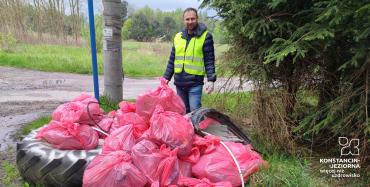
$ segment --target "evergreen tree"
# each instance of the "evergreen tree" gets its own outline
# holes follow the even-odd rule
[[[273,87],[274,93],[278,92],[281,100],[282,107],[274,111],[286,126],[276,126],[275,119],[259,114],[258,120],[268,120],[261,126],[269,124],[274,128],[285,128],[290,140],[297,142],[306,141],[312,141],[313,134],[321,144],[321,140],[342,135],[359,138],[364,142],[362,151],[367,151],[370,131],[369,109],[370,103],[369,99],[370,41],[370,13],[370,1],[362,0],[351,1],[331,0],[316,1],[312,0],[299,1],[293,0],[204,0],[202,6],[208,6],[214,8],[223,19],[231,38],[232,46],[227,55],[229,59],[227,67],[236,74],[242,77],[246,77],[262,86],[259,92],[266,96],[272,91],[268,89]],[[301,111],[302,103],[297,99],[298,94],[308,90],[318,98],[318,104],[309,106]],[[285,146],[282,140],[281,147]],[[337,139],[331,138],[335,143]],[[263,102],[263,99],[255,102]]]

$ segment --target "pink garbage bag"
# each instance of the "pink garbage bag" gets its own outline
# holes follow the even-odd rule
[[[99,127],[97,128],[101,128],[100,129],[108,134],[109,134],[110,129],[112,124],[113,124],[114,119],[113,118],[105,117],[104,117],[98,124]],[[104,138],[106,137],[106,135],[102,133],[99,132],[99,137]]]
[[[194,135],[193,140],[193,147],[197,147],[199,149],[200,155],[206,154],[211,152],[216,149],[216,147],[220,145],[220,138],[216,136],[212,135],[208,135],[203,138],[203,137],[196,135]]]
[[[98,133],[94,130],[88,125],[82,125],[75,123],[54,121],[52,120],[49,124],[41,129],[37,134],[37,138],[42,139],[46,141],[56,148],[60,149],[71,150],[75,149],[79,150],[83,149],[87,150],[96,148],[98,144]]]
[[[119,103],[119,107],[121,111],[125,113],[134,112],[136,111],[136,107],[135,103],[132,103],[127,101],[123,101]]]
[[[94,125],[94,123],[90,121],[92,121],[92,120],[96,121],[100,121],[102,119],[104,111],[101,109],[99,104],[96,98],[88,94],[84,93],[81,94],[81,95],[73,99],[72,102],[81,102],[84,106],[84,111],[81,116],[80,119],[79,123],[88,123]]]
[[[126,125],[131,124],[133,125],[133,129],[135,138],[137,138],[141,137],[146,130],[148,130],[149,126],[148,122],[144,121],[138,114],[132,112],[126,113],[121,112],[123,111],[118,110],[116,114],[116,118],[114,122],[111,127],[111,131],[113,131],[118,128]]]
[[[141,187],[146,185],[147,181],[145,176],[133,165],[131,160],[131,156],[124,151],[116,151],[112,152],[103,153],[95,157],[89,164],[86,169],[84,173],[83,180],[83,187]]]
[[[52,114],[52,120],[58,121],[76,123],[74,122],[79,122],[80,119],[84,110],[85,105],[80,102],[68,102],[70,103],[65,103],[57,107],[57,108]]]
[[[182,186],[191,187],[232,187],[232,184],[229,182],[225,181],[214,183],[212,183],[209,179],[205,178],[201,179],[193,178],[181,178],[178,183],[178,185]]]
[[[76,101],[84,102],[85,100],[87,101],[91,99],[92,97],[94,100],[94,97],[84,92],[82,93],[78,96],[72,99],[72,102],[78,102]]]
[[[84,93],[72,100],[72,102],[65,103],[57,107],[57,108],[52,114],[52,119],[58,121],[66,121],[75,123],[79,123],[90,124],[95,125],[94,121],[96,122],[100,121],[103,117],[103,111],[100,107],[97,100],[93,97]]]
[[[193,137],[193,146],[189,155],[185,156],[179,157],[182,161],[185,161],[194,164],[198,162],[200,158],[200,156],[206,153],[208,153],[212,151],[219,145],[220,141],[221,140],[217,137],[212,135],[209,135],[204,138],[195,134]]]
[[[185,106],[183,102],[179,96],[166,84],[166,80],[163,78],[160,79],[161,84],[155,89],[147,91],[144,93],[138,96],[136,102],[136,113],[143,117],[144,120],[148,120],[150,119],[155,108],[158,104],[162,106],[164,110],[169,111],[176,112],[180,114],[185,114]]]
[[[194,164],[198,162],[200,157],[200,151],[198,147],[193,147],[191,150],[191,151],[190,155],[184,156],[179,158],[183,161],[184,161]]]
[[[199,128],[202,129],[207,129],[209,126],[214,125],[219,125],[220,123],[218,121],[211,118],[206,118],[206,119],[201,122],[200,121]]]
[[[133,133],[133,126],[131,125],[125,125],[113,131],[105,140],[103,147],[103,152],[107,152],[114,151],[123,150],[127,152],[130,152],[132,148],[135,144],[135,139]]]
[[[167,186],[173,184],[173,185],[177,184],[178,179],[191,176],[191,164],[180,160],[177,157],[177,149],[172,150],[164,144],[159,148],[156,144],[148,140],[144,139],[135,145],[132,149],[132,156],[134,164],[140,169],[147,178],[153,187],[156,186]]]
[[[168,111],[164,111],[164,109],[161,105],[157,105],[152,117],[150,120],[150,127],[149,129],[150,133],[150,137],[156,140],[166,144],[172,148],[179,148],[179,156],[186,156],[191,153],[192,145],[192,141],[194,133],[194,129],[191,123],[184,118],[181,114],[174,112]]]
[[[115,115],[116,111],[112,111],[110,112],[106,115],[105,115],[101,121],[97,124],[99,129],[105,132],[106,134],[99,132],[98,131],[99,137],[103,139],[107,137],[106,133],[107,134],[111,133],[110,132],[111,127],[114,122]]]
[[[228,151],[220,144],[215,147],[215,149],[201,156],[198,162],[192,166],[192,171],[193,175],[198,178],[206,178],[213,182],[219,182],[226,181],[230,182],[234,186],[241,186],[241,181],[239,173],[237,167]],[[228,142],[224,142],[229,148],[236,158],[243,174],[245,182],[251,174],[258,171],[258,168],[264,164],[264,160],[262,158],[257,152],[253,151],[251,145],[244,145],[240,143]]]

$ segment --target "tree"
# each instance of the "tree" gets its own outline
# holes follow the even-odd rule
[[[369,107],[369,86],[370,54],[369,50],[370,36],[370,21],[368,17],[370,10],[370,4],[366,0],[350,1],[331,0],[319,1],[297,1],[275,0],[248,1],[226,0],[204,0],[202,5],[214,8],[223,19],[232,40],[232,47],[227,55],[229,59],[229,68],[237,75],[248,78],[261,86],[259,92],[263,95],[281,96],[281,108],[277,107],[275,111],[271,114],[266,113],[266,106],[256,117],[262,129],[268,125],[276,129],[286,129],[287,138],[295,142],[311,142],[314,134],[318,142],[329,137],[334,137],[352,132],[352,136],[367,141],[366,137],[370,134]],[[310,105],[302,111],[303,103],[297,99],[299,93],[309,90],[318,100],[318,105]],[[266,97],[257,101],[262,108],[266,103]],[[286,146],[287,139],[281,141],[280,147]],[[363,143],[363,151],[368,150],[367,143]],[[268,116],[280,114],[279,118],[270,118]],[[285,126],[276,126],[278,120]],[[273,131],[272,136],[278,132]],[[271,91],[271,87],[276,88]]]
[[[179,9],[172,11],[165,12],[158,9],[154,10],[147,6],[134,11],[132,7],[128,6],[128,17],[132,22],[123,28],[122,33],[123,39],[133,39],[139,41],[152,41],[156,39],[159,39],[167,41],[171,41],[176,33],[182,30],[183,26],[182,21],[182,16],[183,10]],[[202,17],[206,24],[214,24],[214,19],[208,18],[206,12],[201,13]],[[211,30],[211,33],[214,26],[208,25]]]
[[[130,33],[132,26],[132,20],[133,19],[129,18],[124,22],[122,30],[122,39],[124,40],[128,40],[129,38]]]
[[[80,7],[79,0],[69,0],[70,9],[72,21],[72,33],[74,34],[76,42],[80,34],[81,26],[81,22],[82,22],[80,18]],[[64,9],[64,3],[62,2],[61,4],[63,8],[63,15],[65,14]]]
[[[167,17],[164,17],[162,25],[164,32],[165,36],[164,40],[169,41],[171,41],[177,31],[176,28],[177,28],[176,21],[171,17],[165,16]]]
[[[18,41],[25,41],[29,42],[30,38],[32,39],[34,33],[37,33],[37,38],[33,38],[33,42],[49,42],[53,43],[58,42],[68,43],[68,36],[75,38],[75,42],[81,35],[81,25],[83,24],[83,20],[80,14],[80,1],[74,0],[34,0],[30,1],[22,0],[0,1],[0,26],[0,32],[12,32]],[[43,40],[43,34],[48,34],[47,40]]]
[[[122,9],[121,14],[122,24],[127,20],[128,12],[128,2],[124,0],[122,2]]]
[[[137,13],[139,14],[135,14],[132,18],[132,26],[129,37],[138,41],[146,41],[149,39],[150,25],[148,18],[142,13]]]
[[[228,33],[225,27],[224,28],[224,24],[221,20],[215,22],[215,27],[213,33],[214,42],[220,44],[227,44],[229,42]]]
[[[205,24],[206,26],[207,24],[207,30],[211,32],[214,32],[215,25],[217,20],[216,20],[213,18],[208,16],[207,12],[205,11],[201,11],[199,10],[198,12],[199,22],[201,22]]]

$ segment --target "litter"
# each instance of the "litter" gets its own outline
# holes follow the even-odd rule
[[[212,146],[212,149],[206,149],[206,150],[197,163],[192,166],[193,175],[199,178],[206,178],[213,182],[217,182],[228,181],[234,186],[241,186],[244,179],[248,179],[248,176],[257,171],[260,166],[264,165],[264,161],[260,155],[256,152],[252,150],[251,144],[245,145],[240,143],[228,142],[221,142],[217,145],[217,141],[213,141],[210,145]],[[238,174],[242,174],[242,181]],[[237,162],[235,162],[233,158],[234,156]],[[226,150],[229,149],[232,154]],[[207,135],[204,139],[208,139]]]
[[[231,183],[226,181],[222,182],[212,183],[209,179],[205,178],[201,179],[193,178],[183,178],[179,180],[178,185],[182,186],[193,187],[232,187],[232,185]]]
[[[192,145],[192,140],[194,133],[194,129],[191,123],[187,120],[180,114],[175,112],[169,111],[165,111],[161,105],[157,105],[154,112],[152,117],[150,120],[150,127],[149,129],[150,133],[150,137],[162,143],[164,143],[172,148],[179,148],[179,156],[186,156],[191,153]]]
[[[135,138],[137,138],[141,137],[144,132],[149,128],[149,126],[148,122],[144,120],[137,114],[132,112],[126,113],[123,112],[119,110],[116,112],[115,119],[115,120],[112,125],[110,130],[111,132],[120,127],[125,125],[132,124],[133,126],[134,134]]]
[[[160,80],[160,86],[154,89],[146,91],[145,93],[139,95],[136,100],[136,113],[143,117],[144,120],[148,120],[150,119],[153,112],[158,104],[162,106],[166,111],[170,111],[175,112],[181,114],[185,114],[185,106],[183,102],[179,96],[166,84],[166,80],[162,77]]]
[[[147,182],[146,178],[132,163],[131,156],[124,151],[115,151],[113,152],[103,153],[95,157],[90,163],[87,167],[84,173],[83,180],[83,187],[104,187],[102,186],[111,187],[119,187],[123,186],[130,187],[140,187],[144,186]]]
[[[85,149],[87,150],[96,148],[98,144],[98,133],[94,130],[88,125],[81,125],[77,123],[67,122],[51,121],[48,125],[43,127],[37,134],[36,138],[42,139],[46,141],[56,148],[66,150],[71,150],[76,149],[78,150]]]
[[[119,107],[121,111],[125,113],[134,112],[136,111],[136,107],[135,103],[132,103],[127,101],[123,101],[119,103]]]
[[[57,108],[52,114],[52,120],[58,121],[69,122],[78,123],[89,124],[94,125],[94,121],[99,121],[102,119],[103,115],[103,110],[101,109],[100,108],[98,103],[96,99],[91,96],[85,95],[87,94],[81,94],[83,95],[77,97],[70,102],[61,105],[57,107]]]
[[[133,126],[131,125],[125,125],[113,131],[105,140],[103,148],[103,152],[118,151],[122,150],[128,152],[130,152],[132,147],[135,145],[135,139],[133,133]]]
[[[178,159],[177,154],[178,149],[171,150],[170,148],[163,144],[163,145],[159,147],[154,143],[148,140],[144,139],[135,145],[132,150],[132,155],[134,164],[139,168],[152,184],[159,184],[159,186],[164,186],[173,185],[177,184],[177,181],[182,177],[191,177],[191,164]]]
[[[244,185],[250,175],[257,171],[265,162],[259,154],[255,152],[250,144],[245,145],[228,141],[222,141],[219,136],[209,135],[202,137],[195,133],[193,125],[188,115],[184,116],[185,107],[183,102],[162,78],[161,83],[156,89],[150,90],[138,96],[136,103],[123,101],[118,104],[120,108],[105,115],[99,105],[93,97],[83,93],[68,103],[60,105],[52,114],[52,121],[38,132],[37,137],[44,140],[59,149],[93,149],[97,147],[99,137],[105,140],[101,154],[97,155],[89,164],[84,173],[83,182],[83,187],[106,186],[129,186],[136,187],[144,186],[159,187],[166,186],[213,187],[227,187]],[[204,130],[215,129],[221,123],[211,118],[207,118],[199,124],[199,129]],[[209,133],[205,131],[203,135]]]

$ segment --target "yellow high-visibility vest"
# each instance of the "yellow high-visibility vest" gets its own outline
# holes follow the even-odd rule
[[[174,37],[175,54],[175,58],[174,65],[175,73],[181,73],[183,68],[186,73],[196,75],[205,75],[204,59],[203,52],[203,45],[205,41],[206,35],[209,31],[205,31],[200,37],[192,37],[186,49],[186,39],[182,38],[182,32],[176,34],[175,39]]]

